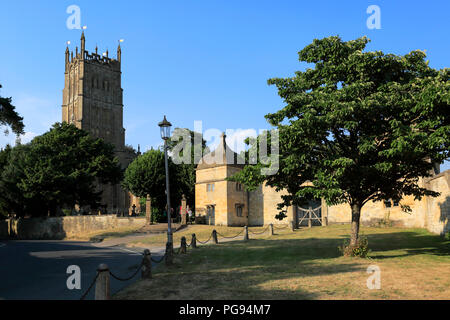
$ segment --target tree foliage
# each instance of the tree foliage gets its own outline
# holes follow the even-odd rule
[[[262,165],[248,166],[233,178],[253,188],[265,180],[269,186],[288,191],[289,195],[284,197],[282,207],[292,204],[301,204],[305,199],[324,198],[329,205],[348,203],[352,209],[352,231],[351,246],[357,245],[361,207],[370,200],[379,201],[386,199],[400,200],[404,195],[411,195],[418,199],[424,196],[438,196],[434,192],[419,185],[419,178],[430,176],[435,162],[440,163],[449,156],[450,129],[449,104],[450,100],[449,69],[436,70],[429,67],[424,51],[413,51],[405,55],[386,54],[380,51],[363,52],[369,40],[365,37],[345,42],[336,36],[314,41],[299,52],[299,61],[314,64],[314,68],[296,72],[295,77],[269,79],[268,84],[276,86],[285,106],[277,112],[265,116],[268,122],[279,130],[280,140],[280,170],[275,175],[263,177],[257,172]]]
[[[136,196],[141,197],[151,196],[152,203],[152,207],[156,208],[160,211],[165,210],[167,200],[166,199],[166,185],[165,164],[164,153],[159,150],[151,149],[135,159],[128,167],[125,172],[122,184],[124,188],[128,190]],[[180,193],[180,189],[176,179],[177,175],[176,167],[169,157],[168,161],[169,169],[171,202],[172,208],[177,206],[181,197]]]
[[[177,128],[173,131],[172,138],[168,141],[169,163],[169,170],[171,201],[171,205],[175,210],[181,202],[181,198],[184,193],[189,205],[193,208],[195,201],[195,171],[198,160],[204,152],[208,152],[205,140],[203,140],[201,134],[185,129]],[[166,188],[164,155],[163,151],[152,149],[134,160],[128,167],[126,171],[123,186],[133,194],[140,197],[145,197],[148,193],[152,199],[152,207],[156,207],[159,210],[164,210],[167,202],[165,192]],[[183,161],[183,156],[187,154]]]
[[[12,98],[5,98],[0,96],[0,126],[4,125],[6,126],[10,126],[13,132],[17,135],[24,134],[24,129],[23,118],[19,116],[19,114],[15,111],[15,107],[12,104]],[[1,84],[0,88],[2,88]],[[4,132],[8,132],[7,130]]]
[[[185,195],[188,203],[194,209],[195,201],[196,166],[204,154],[209,153],[209,149],[206,145],[206,143],[201,133],[195,132],[185,128],[175,128],[171,138],[168,143],[169,151],[172,153],[171,158],[183,159],[185,153],[191,154],[184,158],[184,162],[180,163],[180,161],[174,161],[176,164],[176,173],[177,183],[180,189],[180,193]]]
[[[27,215],[40,216],[49,214],[54,216],[62,207],[73,208],[75,205],[97,207],[101,198],[101,191],[96,191],[97,184],[117,183],[121,180],[122,172],[118,160],[114,154],[114,147],[100,139],[94,139],[86,132],[66,123],[56,123],[48,132],[33,139],[31,143],[24,145],[19,145],[13,148],[8,148],[1,152],[0,161],[1,170],[0,181],[0,209],[3,213],[14,214],[21,216]]]

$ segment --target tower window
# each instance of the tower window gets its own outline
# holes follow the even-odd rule
[[[207,184],[207,192],[214,192],[214,184]]]
[[[242,191],[242,184],[238,183],[236,183],[236,191]]]

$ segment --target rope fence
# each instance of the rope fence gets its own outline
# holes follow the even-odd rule
[[[124,278],[119,277],[111,272],[112,271],[109,271],[110,275],[115,279],[121,281],[128,281],[135,277],[140,270],[141,272],[141,268],[142,270],[144,260],[143,260],[140,265],[135,272],[130,277]]]
[[[96,282],[99,275],[99,273],[97,272],[95,277],[86,291],[81,297],[80,300],[84,300]]]
[[[140,264],[134,272],[129,277],[121,277],[112,272],[106,264],[99,265],[96,275],[89,286],[85,293],[81,296],[80,300],[84,300],[95,285],[95,300],[110,300],[110,277],[119,281],[128,281],[134,278],[141,270],[141,279],[152,279],[152,263],[157,265],[165,260],[165,264],[169,266],[173,264],[173,258],[174,252],[172,243],[167,243],[164,255],[157,259],[152,257],[150,250],[146,249],[143,254],[143,258]],[[199,241],[194,233],[192,237],[190,244],[187,244],[186,237],[182,236],[180,246],[176,252],[176,254],[187,254],[187,248],[197,248],[197,242],[201,244],[206,244],[212,240],[214,244],[219,244],[218,240],[218,236],[225,239],[234,239],[243,235],[243,241],[249,241],[249,234],[256,235],[261,235],[270,230],[270,235],[274,235],[274,229],[287,229],[289,225],[279,228],[275,228],[273,224],[271,224],[259,232],[251,232],[246,225],[238,234],[231,236],[226,236],[213,230],[206,241]]]
[[[255,235],[260,235],[265,233],[269,230],[270,226],[267,226],[263,231],[259,232],[253,232],[249,231],[250,234]]]
[[[237,235],[233,236],[225,236],[219,233],[216,233],[221,237],[227,239],[232,239],[236,238],[242,234],[245,230],[246,229],[242,229]]]

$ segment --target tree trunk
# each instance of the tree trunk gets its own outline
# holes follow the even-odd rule
[[[360,216],[361,210],[361,206],[359,203],[355,203],[351,205],[352,213],[351,231],[351,235],[350,246],[355,247],[357,247],[359,239]]]

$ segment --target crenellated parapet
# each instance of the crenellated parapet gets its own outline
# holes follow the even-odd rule
[[[98,49],[96,46],[95,52],[90,53],[89,51],[85,50],[85,36],[83,31],[81,38],[81,49],[79,53],[76,46],[75,55],[73,51],[69,51],[68,46],[66,49],[65,56],[66,72],[72,68],[75,65],[79,64],[80,61],[92,64],[96,64],[99,66],[105,66],[110,67],[116,70],[116,71],[120,71],[121,67],[121,50],[120,43],[117,49],[117,57],[116,59],[109,57],[108,49],[104,55],[98,54]]]

